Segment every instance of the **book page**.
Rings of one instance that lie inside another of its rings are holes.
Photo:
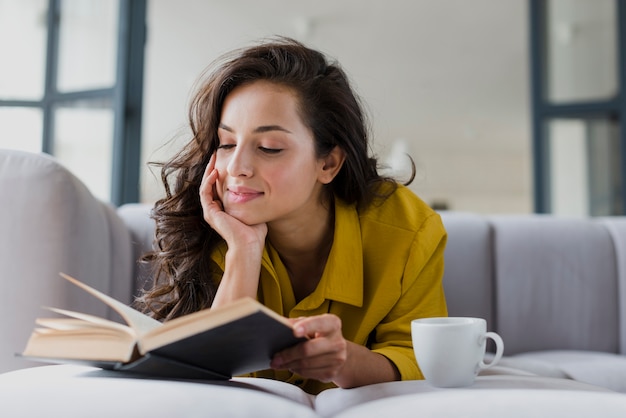
[[[118,331],[135,336],[136,337],[135,331],[130,327],[107,319],[79,312],[55,308],[45,308],[51,311],[71,318],[37,318],[36,323],[48,328],[60,330],[66,329],[99,328],[104,328]]]
[[[119,314],[135,332],[138,337],[153,329],[160,327],[162,323],[138,311],[95,289],[64,273],[59,273],[62,277],[79,287],[109,306]]]
[[[121,333],[110,328],[82,328],[61,330],[48,328],[35,328],[30,337],[23,352],[22,356],[54,363],[63,363],[67,360],[76,361],[86,361],[91,365],[95,362],[126,362],[130,360],[134,352],[134,337],[128,333]]]

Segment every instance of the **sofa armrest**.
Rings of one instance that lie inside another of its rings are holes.
[[[22,367],[29,364],[13,355],[22,351],[33,328],[35,319],[43,313],[41,306],[52,306],[81,311],[98,315],[113,317],[108,308],[61,278],[59,271],[76,277],[87,284],[124,301],[129,302],[128,291],[124,292],[111,279],[116,277],[117,283],[131,283],[132,266],[130,255],[130,234],[111,206],[95,198],[81,182],[53,158],[47,155],[0,149],[0,273],[0,291],[4,297],[0,308],[0,317],[5,318],[0,324],[0,372]]]

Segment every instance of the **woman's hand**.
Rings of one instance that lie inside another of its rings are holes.
[[[267,232],[267,224],[261,224],[249,226],[226,213],[216,191],[216,185],[219,173],[215,167],[216,155],[214,152],[205,170],[202,182],[200,186],[200,198],[203,211],[204,220],[221,236],[225,239],[230,248],[239,245],[252,245],[256,244],[258,249],[262,249],[265,243],[265,239]]]
[[[257,293],[261,264],[261,260],[267,232],[267,227],[266,223],[250,226],[242,222],[225,212],[216,190],[216,185],[219,173],[215,167],[216,154],[213,154],[205,170],[199,193],[203,212],[203,218],[226,242],[228,247],[225,259],[225,269],[217,291],[212,303],[212,307],[223,305],[243,297],[256,297]]]
[[[306,318],[292,319],[295,336],[307,338],[309,340],[277,353],[272,360],[271,367],[278,369],[287,369],[304,377],[327,382],[334,381],[340,374],[347,360],[347,342],[343,337],[341,319],[335,315],[326,314]]]
[[[308,340],[295,346],[277,353],[271,361],[271,367],[277,369],[287,369],[306,378],[314,379],[324,382],[332,382],[343,388],[347,388],[389,381],[400,380],[400,375],[395,365],[384,356],[358,344],[345,340],[342,334],[341,319],[332,313],[323,315],[292,319],[295,336],[308,338]]]

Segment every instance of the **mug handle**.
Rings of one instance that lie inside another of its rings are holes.
[[[488,363],[484,363],[484,358],[480,360],[479,367],[480,370],[484,370],[493,366],[497,364],[501,358],[503,354],[504,346],[502,338],[498,334],[494,332],[486,332],[484,338],[491,338],[495,342],[496,346],[496,352],[494,358]]]

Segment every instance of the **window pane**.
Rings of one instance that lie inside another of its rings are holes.
[[[48,0],[28,0],[24,1],[8,0],[0,0],[0,99],[38,100],[42,98],[44,89],[46,38],[47,25],[46,24]]]
[[[54,152],[55,156],[78,177],[84,182],[92,193],[99,198],[106,201],[110,201],[112,169],[112,154],[114,115],[112,108],[90,107],[88,102],[75,103],[73,107],[59,107],[55,109]]]
[[[601,216],[623,214],[623,203],[621,173],[621,152],[619,140],[619,126],[616,121],[607,119],[560,119],[551,121],[548,126],[549,144],[549,174],[551,194],[550,199],[552,213],[569,216]]]
[[[596,119],[587,122],[589,158],[590,210],[591,216],[603,216],[624,214],[624,197],[622,193],[622,158],[623,152],[621,151],[619,125],[616,120]]]
[[[547,93],[549,102],[560,102],[586,101],[612,98],[619,93],[618,71],[618,53],[617,8],[615,0],[549,0],[547,4]]]
[[[112,87],[115,83],[115,76],[117,45],[117,32],[119,1],[109,0],[61,0],[61,14],[59,48],[59,68],[57,84],[58,90],[63,92]]]
[[[0,107],[0,148],[4,148],[15,149],[32,152],[42,152],[42,113],[40,109],[36,108],[14,107]]]

